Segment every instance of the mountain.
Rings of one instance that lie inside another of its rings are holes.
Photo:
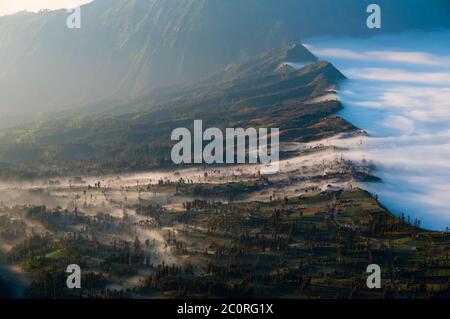
[[[2,117],[14,115],[26,115],[78,107],[106,99],[116,103],[169,86],[199,79],[236,61],[242,61],[259,53],[300,41],[304,37],[312,36],[365,35],[406,30],[413,28],[432,28],[448,26],[450,22],[448,1],[442,0],[430,1],[420,0],[379,0],[383,14],[383,28],[379,31],[368,30],[365,24],[367,15],[366,6],[373,1],[361,0],[226,0],[97,0],[81,8],[82,29],[68,29],[65,22],[69,14],[63,10],[35,14],[24,13],[0,18],[0,60],[2,64],[0,71],[0,113]]]
[[[81,112],[21,126],[3,132],[0,136],[0,160],[2,177],[35,177],[41,175],[96,174],[119,171],[147,169],[172,165],[170,158],[171,143],[170,136],[173,129],[180,127],[192,128],[194,120],[202,119],[205,128],[213,126],[223,129],[230,127],[280,127],[281,141],[310,141],[353,130],[354,126],[333,115],[342,108],[339,101],[319,98],[329,94],[344,77],[331,63],[319,61],[302,45],[291,45],[284,48],[268,52],[234,65],[196,83],[175,87],[160,93],[157,98],[132,101],[119,112],[108,110],[101,112]],[[293,65],[304,64],[302,68],[296,69]]]

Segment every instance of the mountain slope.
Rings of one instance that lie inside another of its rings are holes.
[[[103,99],[126,99],[148,93],[152,89],[198,79],[235,61],[242,61],[256,54],[294,42],[298,42],[302,37],[321,35],[363,35],[416,28],[440,27],[450,24],[448,1],[434,0],[432,5],[425,0],[377,1],[383,7],[383,27],[381,31],[370,31],[365,27],[366,7],[370,1],[362,0],[285,0],[281,1],[265,0],[137,0],[97,0],[82,7],[82,29],[70,30],[66,28],[67,13],[63,10],[36,14],[22,14],[0,18],[0,59],[2,66],[0,73],[0,115],[34,114],[45,111],[80,106]]]
[[[52,120],[46,120],[33,125],[28,125],[4,132],[0,140],[0,162],[5,162],[3,176],[23,176],[28,171],[37,174],[64,174],[85,173],[98,174],[103,172],[144,169],[171,165],[170,154],[171,144],[170,137],[172,130],[178,127],[191,128],[195,119],[202,119],[205,127],[277,127],[281,129],[281,141],[310,141],[354,129],[350,124],[332,115],[341,109],[339,101],[331,100],[313,102],[316,98],[326,95],[337,83],[346,78],[333,66],[325,61],[313,62],[300,69],[282,66],[294,60],[315,58],[309,54],[305,55],[305,48],[294,44],[286,48],[261,55],[197,83],[176,88],[162,96],[158,102],[149,101],[146,107],[136,108],[125,106],[133,112],[116,113],[109,111],[97,113],[82,113]],[[18,174],[19,167],[23,169],[24,174]]]

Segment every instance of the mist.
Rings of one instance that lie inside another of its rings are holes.
[[[356,160],[372,160],[377,168],[376,175],[384,181],[380,184],[368,184],[364,187],[378,195],[382,203],[397,214],[405,213],[421,220],[424,227],[442,230],[450,225],[450,192],[449,187],[450,171],[450,61],[450,31],[430,33],[406,33],[395,35],[374,37],[370,39],[354,39],[350,38],[332,39],[309,39],[309,47],[318,57],[331,61],[350,79],[341,84],[339,92],[344,108],[339,115],[368,133],[369,137],[345,141],[351,148],[345,155]]]

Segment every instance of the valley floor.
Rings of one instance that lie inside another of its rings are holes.
[[[370,163],[348,161],[342,154],[342,148],[358,136],[346,136],[340,138],[340,145],[333,139],[316,143],[283,145],[291,156],[280,161],[280,172],[275,175],[261,175],[259,166],[218,167],[213,169],[191,168],[168,172],[153,172],[120,176],[92,177],[26,182],[3,185],[0,214],[0,232],[2,255],[2,269],[16,269],[19,281],[11,283],[10,271],[0,272],[0,290],[13,296],[37,298],[343,298],[437,298],[449,296],[450,261],[448,254],[450,234],[426,231],[420,228],[420,222],[407,216],[395,217],[380,205],[376,197],[360,188],[360,182],[379,182],[371,173]],[[67,289],[65,268],[74,263],[82,267],[82,290]],[[370,290],[366,285],[368,264],[379,264],[382,270],[382,289]],[[24,280],[27,288],[22,290]]]

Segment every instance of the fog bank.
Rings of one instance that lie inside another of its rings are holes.
[[[370,137],[353,141],[351,148],[345,155],[351,158],[372,160],[378,169],[377,175],[383,179],[383,183],[366,185],[367,189],[379,195],[381,202],[397,214],[405,213],[422,220],[422,225],[429,228],[442,230],[450,225],[450,169],[450,42],[450,31],[432,33],[410,33],[388,36],[381,36],[370,39],[309,39],[309,47],[316,55],[334,64],[350,79],[341,85],[339,95],[344,105],[344,110],[339,114],[355,125],[367,131]]]

